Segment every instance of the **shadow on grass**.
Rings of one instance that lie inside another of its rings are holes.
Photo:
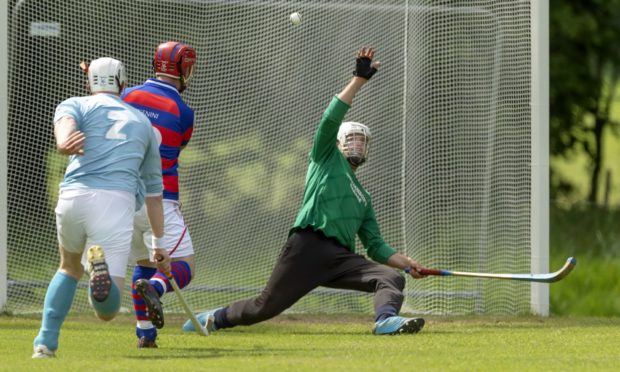
[[[286,356],[297,355],[302,350],[290,349],[251,348],[241,349],[207,348],[169,348],[161,349],[171,352],[160,355],[128,355],[123,358],[141,360],[148,356],[149,360],[160,359],[165,360],[176,359],[221,358],[247,357],[252,356]],[[303,352],[328,352],[328,349],[304,349]],[[171,354],[179,354],[175,357]]]
[[[494,329],[527,329],[550,328],[556,329],[561,328],[597,327],[620,326],[620,318],[616,317],[553,317],[545,318],[533,316],[501,317],[497,318],[489,317],[467,317],[435,318],[426,325],[425,330],[432,329],[435,324],[440,329],[435,332],[461,333],[458,330],[469,330],[476,328],[483,330]],[[456,329],[447,331],[443,328],[449,327],[451,325]]]
[[[30,324],[14,324],[8,323],[10,324],[3,323],[2,326],[2,331],[14,330],[15,331],[32,330],[34,325]]]
[[[291,335],[318,336],[332,335],[351,336],[357,336],[372,335],[369,327],[367,331],[362,330],[358,330],[344,331],[336,329],[334,330],[323,330],[319,329],[315,330],[307,329],[309,330],[288,330],[276,327],[269,329],[264,328],[244,331],[221,331],[224,332],[232,332],[244,334],[268,334]]]

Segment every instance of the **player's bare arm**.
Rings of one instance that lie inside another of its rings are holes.
[[[57,148],[60,153],[66,155],[83,155],[84,153],[85,134],[77,129],[77,124],[74,118],[70,116],[63,116],[55,125],[54,132],[56,139]]]
[[[163,272],[166,273],[170,271],[170,264],[171,260],[167,251],[161,243],[161,239],[164,235],[163,201],[162,195],[155,196],[146,196],[145,201],[148,219],[153,233],[153,246],[152,259],[156,264],[158,269]]]

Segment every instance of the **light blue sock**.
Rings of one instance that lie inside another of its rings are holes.
[[[110,292],[105,301],[99,302],[93,298],[89,287],[89,294],[91,301],[90,301],[97,314],[107,316],[113,316],[119,311],[121,303],[121,295],[119,290],[114,281],[112,279],[112,284],[110,290]]]
[[[63,322],[71,307],[76,290],[78,281],[72,277],[62,272],[58,271],[50,282],[45,296],[42,320],[42,324],[39,333],[34,341],[34,346],[41,345],[45,345],[50,350],[55,351],[58,347],[59,332]]]

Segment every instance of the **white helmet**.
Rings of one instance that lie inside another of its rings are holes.
[[[91,93],[103,92],[107,93],[120,94],[122,89],[126,82],[126,78],[125,69],[122,62],[112,58],[104,57],[92,61],[86,68]]]
[[[339,143],[339,147],[343,154],[352,165],[359,166],[365,162],[367,157],[371,135],[369,128],[363,124],[356,122],[343,122],[340,127],[337,135],[337,139]],[[358,137],[354,135],[358,133]]]

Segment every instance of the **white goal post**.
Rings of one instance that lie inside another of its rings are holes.
[[[532,37],[532,51],[531,55],[532,67],[531,81],[532,141],[531,149],[532,157],[531,239],[531,273],[544,273],[549,271],[549,204],[550,200],[549,179],[549,39],[549,2],[545,1],[532,1],[531,7]],[[549,316],[549,284],[537,283],[531,283],[531,308],[533,313],[545,316]]]
[[[337,0],[333,1],[109,0],[10,0],[0,11],[0,265],[0,310],[17,314],[41,312],[45,290],[58,265],[54,209],[66,159],[55,151],[51,121],[56,104],[71,96],[87,95],[79,62],[109,55],[125,62],[130,86],[152,76],[151,61],[156,45],[171,39],[194,45],[198,53],[195,75],[184,97],[196,113],[195,131],[179,162],[182,209],[196,250],[196,274],[183,296],[195,311],[222,306],[238,299],[258,294],[264,285],[301,204],[309,145],[324,108],[351,76],[354,52],[361,46],[374,45],[383,67],[357,98],[346,119],[366,123],[374,133],[368,163],[356,174],[370,194],[385,241],[428,266],[473,272],[540,273],[549,271],[549,235],[548,0]],[[549,285],[452,278],[408,279],[403,311],[418,314],[549,314]],[[291,312],[372,312],[372,295],[318,287],[291,308]],[[89,311],[85,291],[79,290],[71,311]],[[165,295],[166,312],[183,312],[173,296]],[[289,14],[301,12],[302,23],[290,25]],[[133,305],[126,290],[122,304],[129,312]],[[87,287],[85,277],[78,287]]]
[[[0,313],[2,313],[7,303],[7,213],[7,203],[8,197],[7,183],[8,135],[8,33],[8,15],[7,17],[8,6],[0,6]]]

